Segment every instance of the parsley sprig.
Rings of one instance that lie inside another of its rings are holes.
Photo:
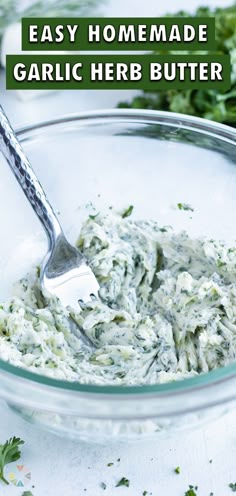
[[[10,483],[5,479],[4,474],[4,468],[6,465],[19,459],[21,455],[21,451],[19,450],[19,446],[25,443],[24,442],[24,441],[14,436],[5,442],[5,444],[1,445],[0,446],[0,478],[4,483],[8,485]]]

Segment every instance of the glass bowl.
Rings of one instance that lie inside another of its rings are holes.
[[[111,110],[70,116],[30,126],[20,130],[18,135],[55,209],[59,213],[62,224],[70,241],[75,243],[82,222],[92,203],[99,209],[113,205],[117,210],[134,204],[134,217],[146,219],[151,218],[158,220],[160,224],[171,224],[176,230],[187,229],[193,236],[200,235],[235,242],[236,233],[235,220],[236,196],[236,131],[228,127],[197,118],[164,112],[132,110]],[[162,435],[181,428],[192,427],[215,417],[229,410],[236,399],[236,363],[197,377],[166,384],[135,387],[81,385],[38,375],[0,360],[0,395],[9,405],[28,419],[56,432],[75,438],[81,438],[101,442],[113,439],[140,439],[146,436]],[[47,247],[45,234],[2,156],[0,162],[1,183],[0,188],[2,242],[0,248],[1,300],[9,295],[12,283],[25,274],[32,264],[37,264],[44,255]],[[176,207],[179,202],[192,204],[194,212],[180,210]]]

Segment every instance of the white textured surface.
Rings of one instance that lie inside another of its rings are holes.
[[[236,482],[236,471],[235,467],[236,449],[235,414],[231,414],[208,427],[191,433],[187,432],[167,440],[158,440],[125,445],[111,444],[106,447],[61,439],[53,435],[36,429],[19,418],[4,406],[0,406],[0,440],[4,439],[14,434],[23,437],[26,443],[23,450],[22,462],[31,470],[34,496],[141,496],[144,490],[151,491],[153,496],[184,496],[189,484],[199,485],[198,496],[209,496],[212,491],[215,496],[229,496],[233,493],[228,486],[229,482]],[[4,496],[22,496],[23,489],[10,486],[4,488],[0,486],[0,494]],[[115,484],[123,476],[130,479],[130,488],[123,487],[115,488]],[[100,488],[100,482],[104,482],[108,485],[106,492]],[[175,466],[180,466],[181,473],[177,475],[174,471]],[[115,463],[110,468],[106,465],[111,462]],[[6,474],[12,469],[9,465]],[[116,462],[119,457],[121,462]]]
[[[196,431],[179,434],[166,440],[158,440],[126,445],[111,445],[104,447],[64,440],[40,430],[25,422],[9,410],[5,405],[0,403],[0,442],[15,434],[26,440],[22,452],[22,461],[32,472],[33,496],[83,496],[98,496],[102,494],[110,496],[141,496],[144,490],[150,491],[153,496],[184,496],[189,484],[199,485],[198,496],[209,496],[212,491],[215,496],[225,496],[233,494],[228,484],[236,481],[236,432],[235,427],[236,411],[209,426]],[[15,92],[5,92],[4,72],[0,78],[1,101],[14,125],[19,126],[24,123],[35,122],[63,114],[83,110],[113,107],[119,100],[128,98],[132,92],[119,91],[84,91],[55,93],[25,103],[17,99]],[[166,0],[166,2],[151,0],[142,1],[138,0],[111,0],[106,7],[106,15],[129,16],[151,16],[163,14],[167,11],[175,11],[180,8],[193,8],[199,1],[190,4],[189,0]],[[4,487],[0,484],[0,494],[4,496],[21,496],[23,489],[12,486]],[[115,488],[116,483],[123,476],[130,479],[130,488]],[[225,0],[205,0],[202,4],[217,5],[226,5],[231,3]],[[181,471],[180,476],[174,473],[175,466],[180,466]],[[106,492],[100,488],[101,481],[108,485]],[[113,467],[107,467],[108,462],[114,462]],[[9,465],[6,474],[12,469]],[[24,489],[31,489],[31,484]],[[117,462],[118,457],[121,461]]]

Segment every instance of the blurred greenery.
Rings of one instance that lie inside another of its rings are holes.
[[[73,17],[86,15],[91,13],[94,15],[95,11],[95,7],[100,6],[103,0],[28,0],[27,2],[16,0],[0,0],[0,39],[7,26],[17,21],[22,17],[31,17],[40,16],[44,17],[57,16],[69,16]]]
[[[144,91],[130,102],[121,102],[118,106],[122,108],[132,108],[145,109],[164,110],[188,114],[206,118],[212,120],[225,123],[236,126],[236,2],[228,8],[221,8],[211,9],[207,7],[198,8],[195,13],[196,16],[214,16],[216,23],[216,37],[217,51],[231,56],[231,89],[224,93],[218,90],[157,90],[150,92]],[[185,17],[191,15],[185,11],[176,12],[177,16]],[[153,53],[161,53],[157,51]],[[187,51],[184,53],[192,53]]]

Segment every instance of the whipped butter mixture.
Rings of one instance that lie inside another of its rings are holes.
[[[170,227],[162,228],[154,221],[138,221],[110,212],[89,218],[83,225],[77,245],[86,256],[100,284],[100,299],[85,306],[80,314],[74,315],[78,325],[94,344],[96,349],[89,348],[70,331],[69,310],[62,307],[57,299],[45,299],[40,290],[38,269],[17,284],[12,299],[0,305],[0,358],[13,364],[47,376],[84,383],[132,385],[161,383],[185,378],[223,366],[235,360],[236,354],[236,248],[228,248],[220,241],[190,238],[186,232],[174,233]]]

